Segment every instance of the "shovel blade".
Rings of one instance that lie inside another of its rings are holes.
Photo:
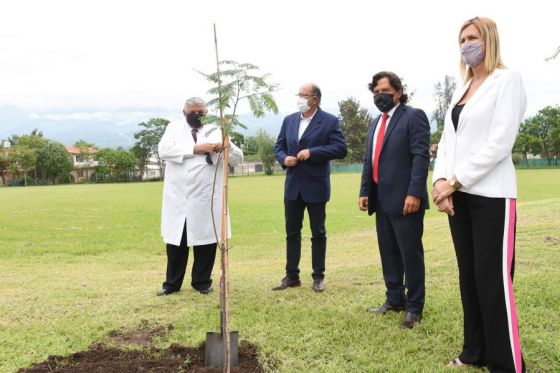
[[[205,346],[205,367],[222,367],[225,365],[224,358],[224,339],[222,333],[207,332]],[[238,332],[233,330],[230,334],[231,367],[232,368],[237,367],[238,363]]]

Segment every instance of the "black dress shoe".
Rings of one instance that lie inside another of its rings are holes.
[[[174,290],[163,288],[157,292],[157,296],[166,296],[179,291],[175,290]]]
[[[289,278],[290,277],[285,277],[282,281],[280,285],[277,286],[272,289],[273,291],[284,290],[290,287],[297,287],[301,286],[301,282],[299,278],[295,279]]]
[[[213,290],[212,286],[208,286],[207,288],[201,289],[197,289],[200,293],[205,295],[210,293],[214,291]]]
[[[406,312],[405,317],[403,320],[401,324],[401,328],[404,329],[411,329],[417,324],[419,324],[422,318],[422,313],[417,314],[409,312]]]
[[[385,314],[390,311],[397,312],[403,311],[405,310],[405,306],[404,304],[392,305],[387,302],[384,303],[384,304],[379,307],[375,308],[369,308],[367,311],[371,313],[382,315]]]
[[[313,284],[313,290],[316,292],[323,292],[325,289],[324,283],[322,279],[314,279]]]

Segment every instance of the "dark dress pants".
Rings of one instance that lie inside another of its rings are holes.
[[[289,201],[285,200],[285,214],[287,255],[286,276],[298,280],[300,271],[299,266],[301,255],[301,232],[305,209],[307,209],[309,218],[312,235],[311,241],[312,257],[313,279],[323,279],[325,270],[326,248],[326,231],[325,227],[326,213],[326,202],[318,203],[312,203],[304,202],[300,195],[296,201]]]
[[[425,271],[423,246],[422,242],[424,210],[408,215],[389,215],[383,209],[378,198],[376,204],[376,226],[384,279],[386,287],[386,301],[392,305],[405,305],[408,312],[418,314],[422,312],[425,301]]]
[[[178,292],[181,288],[184,278],[188,260],[189,248],[186,244],[186,230],[184,228],[180,246],[166,244],[167,258],[167,263],[166,280],[163,284],[163,288]],[[217,244],[214,243],[210,244],[193,246],[194,260],[192,270],[191,286],[197,290],[202,290],[207,288],[212,285],[211,275],[215,260]]]
[[[515,252],[515,234],[516,208],[514,199],[484,197],[456,191],[453,195],[455,215],[448,218],[458,263],[461,298],[464,312],[464,346],[459,358],[464,364],[490,365],[490,372],[518,372],[525,371],[525,366],[520,348],[516,309],[512,285],[514,272]]]

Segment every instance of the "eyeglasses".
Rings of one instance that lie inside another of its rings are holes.
[[[299,93],[294,96],[296,96],[302,98],[306,98],[317,97],[317,96],[309,94],[303,94]]]

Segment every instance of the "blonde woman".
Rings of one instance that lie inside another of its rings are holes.
[[[516,214],[516,177],[511,153],[526,107],[526,96],[521,76],[505,68],[500,56],[499,39],[496,24],[490,19],[476,17],[465,22],[460,29],[459,40],[464,86],[456,90],[447,114],[433,174],[433,200],[441,212],[447,212],[458,263],[461,296],[464,314],[464,342],[462,352],[449,363],[448,367],[461,367],[465,365],[487,365],[491,372],[524,372],[525,367],[520,348],[516,308],[512,285],[514,269],[514,257]]]

